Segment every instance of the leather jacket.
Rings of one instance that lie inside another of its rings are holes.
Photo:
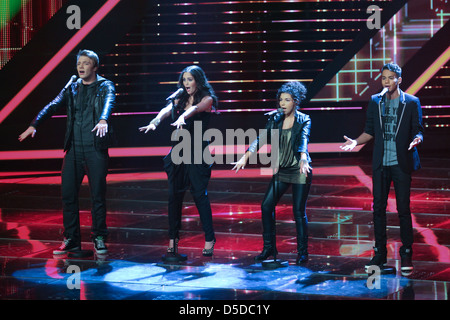
[[[108,133],[103,137],[101,137],[94,135],[94,144],[96,149],[107,149],[111,143],[111,136],[113,132],[109,119],[113,109],[115,106],[115,88],[113,82],[97,75],[97,86],[95,90],[95,95],[88,97],[89,101],[93,106],[93,123],[96,124],[101,120],[108,121]],[[78,81],[70,85],[67,89],[63,89],[54,100],[43,108],[32,122],[31,125],[36,128],[45,120],[49,118],[59,109],[64,106],[66,107],[67,115],[67,124],[64,143],[64,151],[69,150],[72,140],[74,121],[75,103],[78,96],[78,89],[81,84],[82,79],[78,79]]]
[[[305,153],[307,156],[307,162],[312,162],[308,150],[308,146],[311,127],[311,120],[309,115],[296,111],[295,112],[295,120],[292,129],[291,143],[295,155],[298,161],[300,161],[301,153]],[[253,153],[257,151],[265,144],[270,142],[272,135],[272,129],[277,129],[281,131],[284,119],[284,115],[279,115],[276,111],[269,113],[269,118],[265,128],[268,134],[263,137],[258,136],[256,140],[252,142],[248,150]],[[265,136],[268,138],[266,142]]]

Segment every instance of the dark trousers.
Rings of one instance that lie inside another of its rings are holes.
[[[386,210],[389,192],[391,183],[393,182],[395,191],[396,201],[400,227],[400,235],[403,246],[401,250],[411,248],[413,241],[413,232],[410,205],[411,174],[403,172],[399,165],[379,168],[373,172],[373,215],[375,242],[375,247],[385,250],[387,242],[386,229]]]
[[[211,173],[211,167],[205,164],[185,164],[175,165],[170,162],[170,153],[165,159],[165,169],[168,176],[169,192],[168,208],[169,228],[169,239],[179,239],[179,232],[181,229],[181,221],[183,201],[186,190],[189,188],[197,208],[205,235],[205,241],[213,241],[215,237],[212,218],[212,212],[208,195],[207,188]]]
[[[307,253],[308,237],[308,222],[306,212],[306,204],[311,184],[310,185],[311,178],[308,179],[310,183],[302,184],[294,184],[278,181],[276,177],[273,177],[266,192],[261,207],[263,231],[263,237],[265,240],[269,238],[275,239],[275,208],[282,195],[286,192],[290,185],[292,185],[293,213],[296,225],[297,237],[297,249],[299,253]]]
[[[64,158],[62,170],[62,191],[63,213],[64,236],[78,242],[81,242],[81,237],[79,211],[79,192],[82,181],[85,175],[88,177],[92,207],[91,213],[92,217],[91,237],[102,236],[106,237],[108,233],[106,223],[106,183],[107,169],[109,157],[107,149],[103,150],[96,150],[93,146],[89,147],[76,147],[72,146],[67,152]]]

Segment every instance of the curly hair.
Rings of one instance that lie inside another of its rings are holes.
[[[192,65],[183,69],[179,77],[178,84],[178,88],[183,88],[183,75],[187,72],[191,73],[194,78],[196,82],[197,87],[197,91],[194,96],[194,105],[201,101],[202,98],[206,96],[211,96],[213,100],[212,106],[213,110],[217,110],[218,100],[212,87],[209,83],[203,69],[196,65]],[[179,101],[177,107],[183,109],[189,97],[189,96],[185,90],[178,96]]]
[[[291,95],[295,102],[297,107],[299,107],[299,106],[304,99],[305,101],[307,91],[306,87],[301,83],[297,81],[291,81],[291,82],[284,83],[278,91],[276,96],[278,104],[278,102],[282,93],[287,93]]]

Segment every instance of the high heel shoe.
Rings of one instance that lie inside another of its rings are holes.
[[[215,238],[212,242],[212,247],[209,249],[204,248],[202,252],[202,255],[205,256],[209,257],[213,255],[215,243],[216,243],[216,239]]]
[[[167,249],[167,254],[163,255],[162,259],[166,262],[172,263],[173,262],[179,262],[187,260],[187,255],[178,253],[178,244],[179,240],[180,239],[176,238],[174,239],[170,239],[173,243],[172,247],[169,246]]]
[[[178,245],[179,239],[177,238],[175,239],[171,239],[169,240],[173,241],[173,247],[168,247],[167,249],[167,253],[170,254],[176,254],[178,251]]]

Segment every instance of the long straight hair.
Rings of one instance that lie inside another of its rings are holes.
[[[197,89],[196,93],[194,95],[194,99],[193,103],[194,105],[198,103],[206,96],[211,96],[213,100],[212,109],[216,112],[218,104],[218,100],[212,87],[209,83],[203,70],[199,66],[195,65],[191,65],[182,70],[181,74],[180,74],[177,86],[179,88],[184,88],[183,83],[183,75],[187,72],[191,73],[195,80],[196,81]],[[189,98],[189,94],[185,90],[177,97],[179,100],[177,107],[179,109],[184,109],[187,102]]]

